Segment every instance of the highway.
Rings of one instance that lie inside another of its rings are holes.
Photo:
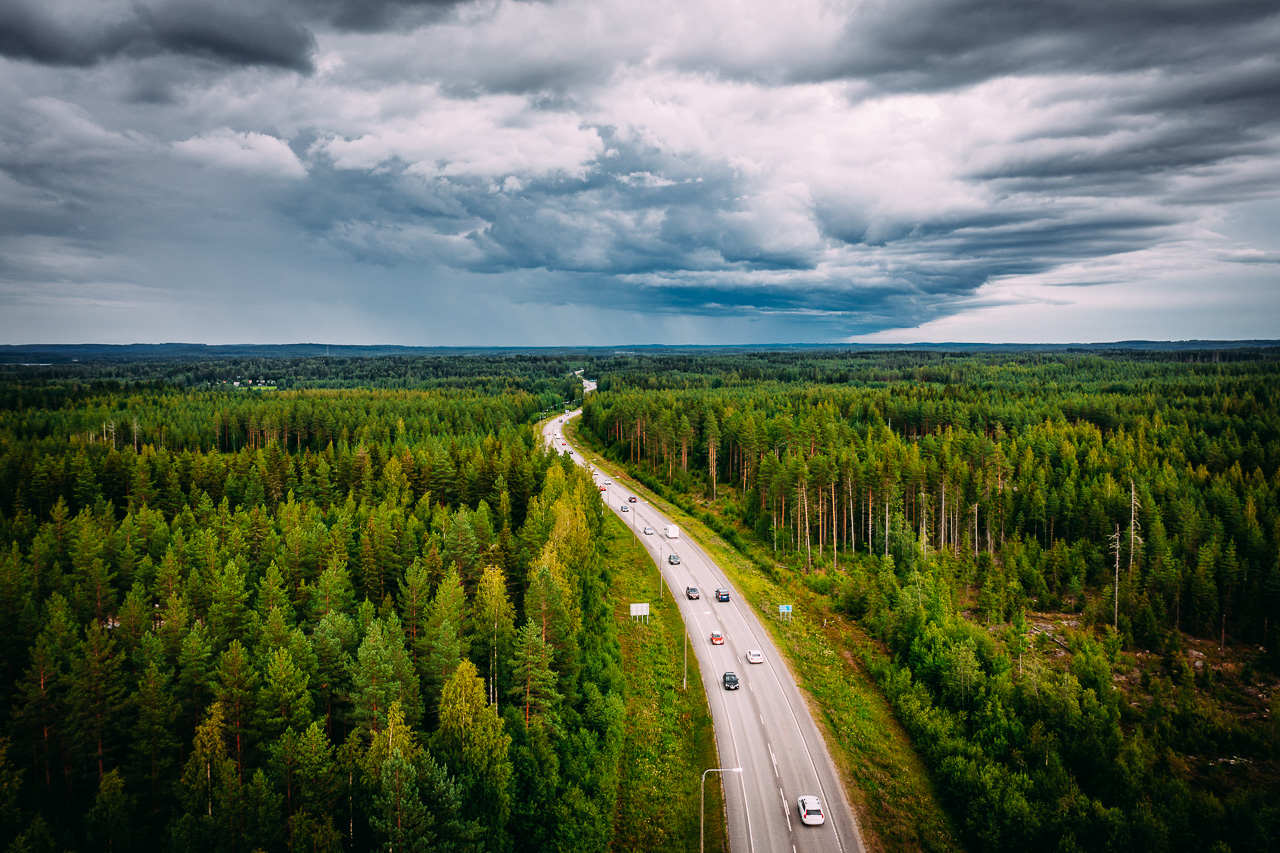
[[[679,539],[668,539],[663,532],[672,522],[602,469],[595,474],[598,485],[610,481],[601,494],[608,507],[632,529],[662,570],[670,597],[650,607],[678,604],[689,634],[691,651],[697,654],[713,719],[721,768],[742,767],[743,772],[722,773],[730,844],[733,853],[825,852],[860,853],[863,849],[854,816],[824,742],[791,673],[752,609],[742,601],[719,567],[680,529]],[[568,443],[563,434],[564,421],[581,414],[580,409],[547,422],[543,438],[562,453],[572,450],[575,461],[584,464],[580,451]],[[820,797],[826,822],[819,826],[801,824],[797,800],[802,794]],[[733,692],[722,687],[722,674],[728,670],[737,674],[742,686]],[[764,663],[748,664],[745,656],[748,649],[763,651]],[[715,592],[719,587],[730,590],[729,602],[717,602]],[[724,645],[711,645],[710,634],[717,630],[725,636]],[[697,587],[702,597],[691,601],[684,593],[687,586]],[[673,551],[680,557],[678,566],[667,563]],[[708,823],[719,818],[708,813]]]

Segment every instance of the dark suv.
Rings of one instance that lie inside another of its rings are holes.
[[[719,588],[715,590],[716,600],[720,602],[728,602],[730,599],[730,594],[728,589],[724,588]]]
[[[723,685],[725,690],[737,690],[740,686],[739,680],[734,672],[729,671],[723,674]]]

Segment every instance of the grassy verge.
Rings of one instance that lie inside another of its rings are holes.
[[[627,527],[608,513],[604,546],[614,573],[612,590],[626,681],[627,732],[622,761],[612,849],[616,851],[686,851],[698,849],[700,775],[705,768],[717,766],[714,731],[695,655],[689,654],[688,690],[681,689],[684,625],[670,596],[661,594],[658,571]],[[706,851],[727,851],[720,784],[713,773],[706,786]],[[629,603],[650,602],[651,615],[647,624],[631,621]]]
[[[845,790],[857,814],[867,850],[946,851],[963,849],[951,824],[937,800],[928,772],[886,699],[861,665],[863,651],[879,651],[852,623],[829,611],[827,597],[814,593],[787,572],[771,578],[759,569],[759,564],[772,565],[771,554],[746,546],[753,560],[728,545],[715,531],[623,473],[620,477],[628,487],[641,494],[696,539],[736,585],[741,595],[758,611],[810,703],[844,781]],[[793,618],[788,622],[779,621],[777,604],[793,604]],[[588,449],[585,456],[596,466],[603,461]],[[621,471],[623,467],[606,461],[608,471]],[[577,423],[566,424],[575,435]]]

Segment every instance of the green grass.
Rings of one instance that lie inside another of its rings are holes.
[[[781,571],[777,580],[767,577],[754,564],[702,523],[656,495],[625,474],[615,476],[683,527],[726,572],[743,598],[753,606],[789,664],[809,702],[839,770],[868,850],[915,851],[956,851],[964,849],[937,798],[926,768],[882,693],[860,664],[865,650],[877,655],[880,648],[851,622],[830,611],[828,597],[812,592],[791,572]],[[791,603],[795,610],[790,623],[779,620],[777,604]],[[771,564],[771,554],[762,547],[755,556]],[[605,461],[608,471],[623,471],[623,466]],[[598,467],[602,460],[587,450],[586,457]]]
[[[689,654],[688,689],[681,689],[684,624],[669,593],[663,593],[657,568],[626,526],[607,513],[604,547],[614,574],[612,591],[626,681],[627,732],[622,759],[612,849],[616,851],[688,851],[698,849],[700,780],[703,769],[717,766],[714,731],[695,655]],[[713,774],[706,786],[706,851],[727,851],[720,782]],[[630,602],[649,602],[651,615],[647,624],[633,621],[629,615]]]

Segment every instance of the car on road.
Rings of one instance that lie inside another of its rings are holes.
[[[807,825],[823,825],[825,818],[820,800],[817,796],[809,795],[803,795],[798,798],[798,806],[801,822]]]
[[[724,588],[716,588],[716,600],[720,602],[728,602],[730,599],[730,594],[728,589]]]
[[[603,485],[600,485],[599,488],[600,491],[607,491],[607,486]]]
[[[680,565],[680,558],[678,554],[673,553],[667,556],[667,560],[670,565]]]
[[[625,504],[621,504],[620,507],[620,511],[623,512],[629,512],[629,507]]]
[[[629,496],[628,498],[628,502],[632,503],[636,503],[637,501],[637,497],[635,496]]]
[[[686,587],[685,592],[687,599],[694,600],[701,598],[698,587]]]
[[[723,645],[725,641],[723,633],[718,631],[712,631],[710,634],[710,642],[714,645]]]
[[[654,531],[652,527],[646,526],[643,529],[643,533],[646,535],[653,535]]]
[[[612,484],[611,480],[607,479],[606,479],[602,482],[607,486],[612,485]]]
[[[729,690],[735,690],[739,689],[740,685],[739,679],[734,672],[728,671],[723,674],[722,679],[724,689]]]
[[[759,650],[752,649],[747,651],[745,655],[747,662],[751,664],[759,664],[763,663],[764,659],[762,652]]]

